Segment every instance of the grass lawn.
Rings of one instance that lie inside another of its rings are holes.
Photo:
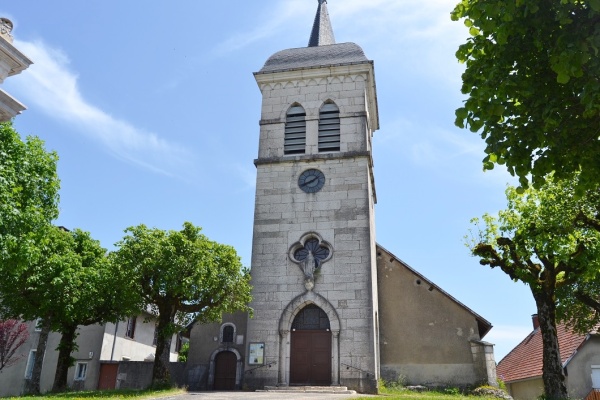
[[[104,400],[113,399],[142,400],[173,396],[187,392],[183,389],[168,389],[166,390],[119,390],[97,391],[86,391],[72,392],[53,394],[47,394],[40,396],[31,396],[15,397],[1,398],[6,400],[27,399],[73,400],[86,399],[84,400],[100,399]]]
[[[454,394],[445,393],[433,391],[419,393],[401,389],[383,389],[383,393],[378,397],[385,400],[501,400],[495,397],[476,396],[472,395]],[[354,400],[371,400],[375,397],[358,397]]]

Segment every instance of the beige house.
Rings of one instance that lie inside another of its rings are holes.
[[[71,355],[75,360],[75,365],[68,370],[68,386],[75,390],[94,390],[100,387],[105,389],[119,387],[130,387],[136,384],[130,380],[138,378],[131,376],[118,375],[119,361],[149,362],[154,360],[156,326],[151,315],[142,314],[114,324],[112,323],[92,325],[79,328],[77,342],[78,350]],[[19,350],[25,357],[18,363],[2,371],[0,375],[0,396],[15,396],[23,394],[31,374],[39,336],[39,332],[34,321],[28,323],[30,338]],[[60,340],[60,333],[50,333],[43,362],[41,381],[42,393],[51,390],[55,376],[58,354],[56,350]],[[174,336],[171,349],[171,361],[177,361],[177,340]]]
[[[251,272],[253,318],[244,319],[243,315],[225,316],[222,324],[197,325],[191,330],[188,384],[193,389],[229,388],[284,390],[290,386],[321,386],[343,391],[347,388],[363,392],[377,392],[379,378],[394,380],[402,378],[413,384],[444,385],[496,384],[495,364],[492,345],[481,341],[492,325],[376,243],[375,206],[377,202],[372,144],[373,133],[380,128],[374,64],[356,43],[336,43],[325,0],[318,0],[318,7],[308,47],[288,49],[274,53],[254,76],[262,95],[258,156],[254,161],[257,173]],[[220,334],[226,330],[230,333],[235,325],[235,337]]]
[[[600,335],[596,332],[591,332],[585,335],[574,333],[563,324],[558,324],[557,331],[560,354],[566,378],[566,384],[569,397],[575,399],[581,399],[596,400],[600,398]],[[539,398],[544,392],[542,377],[542,340],[537,315],[533,315],[533,322],[534,330],[518,345],[497,364],[498,377],[504,381],[510,394],[516,400],[533,400]]]
[[[13,29],[13,25],[11,21],[6,18],[0,18],[0,84],[8,77],[18,74],[29,67],[33,63],[13,45],[13,37],[11,33]],[[26,107],[7,93],[0,89],[0,122],[7,121],[24,111]]]

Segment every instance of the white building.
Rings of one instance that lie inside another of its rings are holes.
[[[71,356],[75,359],[75,365],[68,370],[68,387],[77,390],[113,389],[117,387],[145,387],[151,375],[151,368],[156,348],[156,322],[150,314],[142,314],[117,323],[98,324],[78,328],[77,349]],[[36,322],[28,322],[30,338],[18,351],[26,356],[18,363],[2,371],[0,375],[0,396],[17,396],[25,393],[28,381],[30,379],[40,331],[36,327]],[[60,333],[50,333],[44,357],[40,384],[42,393],[51,390],[54,380],[58,356],[56,349],[60,340]],[[145,371],[150,370],[150,375],[146,374],[141,378],[119,371],[119,363],[124,361],[145,362]],[[177,361],[179,340],[174,336],[171,346],[170,362]],[[136,382],[140,378],[140,383]]]

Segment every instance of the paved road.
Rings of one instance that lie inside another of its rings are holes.
[[[287,393],[265,392],[190,392],[190,393],[180,396],[169,398],[175,400],[283,400],[281,399],[290,400],[339,400],[354,399],[366,396],[359,394],[352,395],[309,393]],[[375,398],[378,396],[371,396]]]

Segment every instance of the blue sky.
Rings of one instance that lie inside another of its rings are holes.
[[[29,107],[14,123],[22,135],[37,135],[46,141],[47,148],[58,152],[61,184],[60,225],[87,230],[109,250],[122,237],[124,228],[142,223],[163,229],[180,229],[185,220],[201,226],[210,239],[235,246],[245,265],[250,266],[255,176],[253,160],[257,157],[261,95],[251,72],[258,71],[271,54],[282,49],[307,46],[317,0],[226,1],[90,0],[21,0],[0,5],[0,14],[14,21],[15,45],[35,63],[28,70],[5,81],[2,88]],[[463,69],[453,55],[469,34],[463,23],[451,21],[449,15],[457,0],[329,0],[328,6],[337,42],[357,42],[375,64],[381,128],[373,138],[377,197],[376,220],[378,242],[494,325],[485,340],[496,344],[497,362],[531,330],[531,317],[536,307],[527,286],[512,282],[503,272],[478,265],[463,243],[472,218],[506,207],[504,189],[511,178],[504,170],[482,172],[483,142],[478,135],[454,127],[454,110],[461,106],[460,77]]]

